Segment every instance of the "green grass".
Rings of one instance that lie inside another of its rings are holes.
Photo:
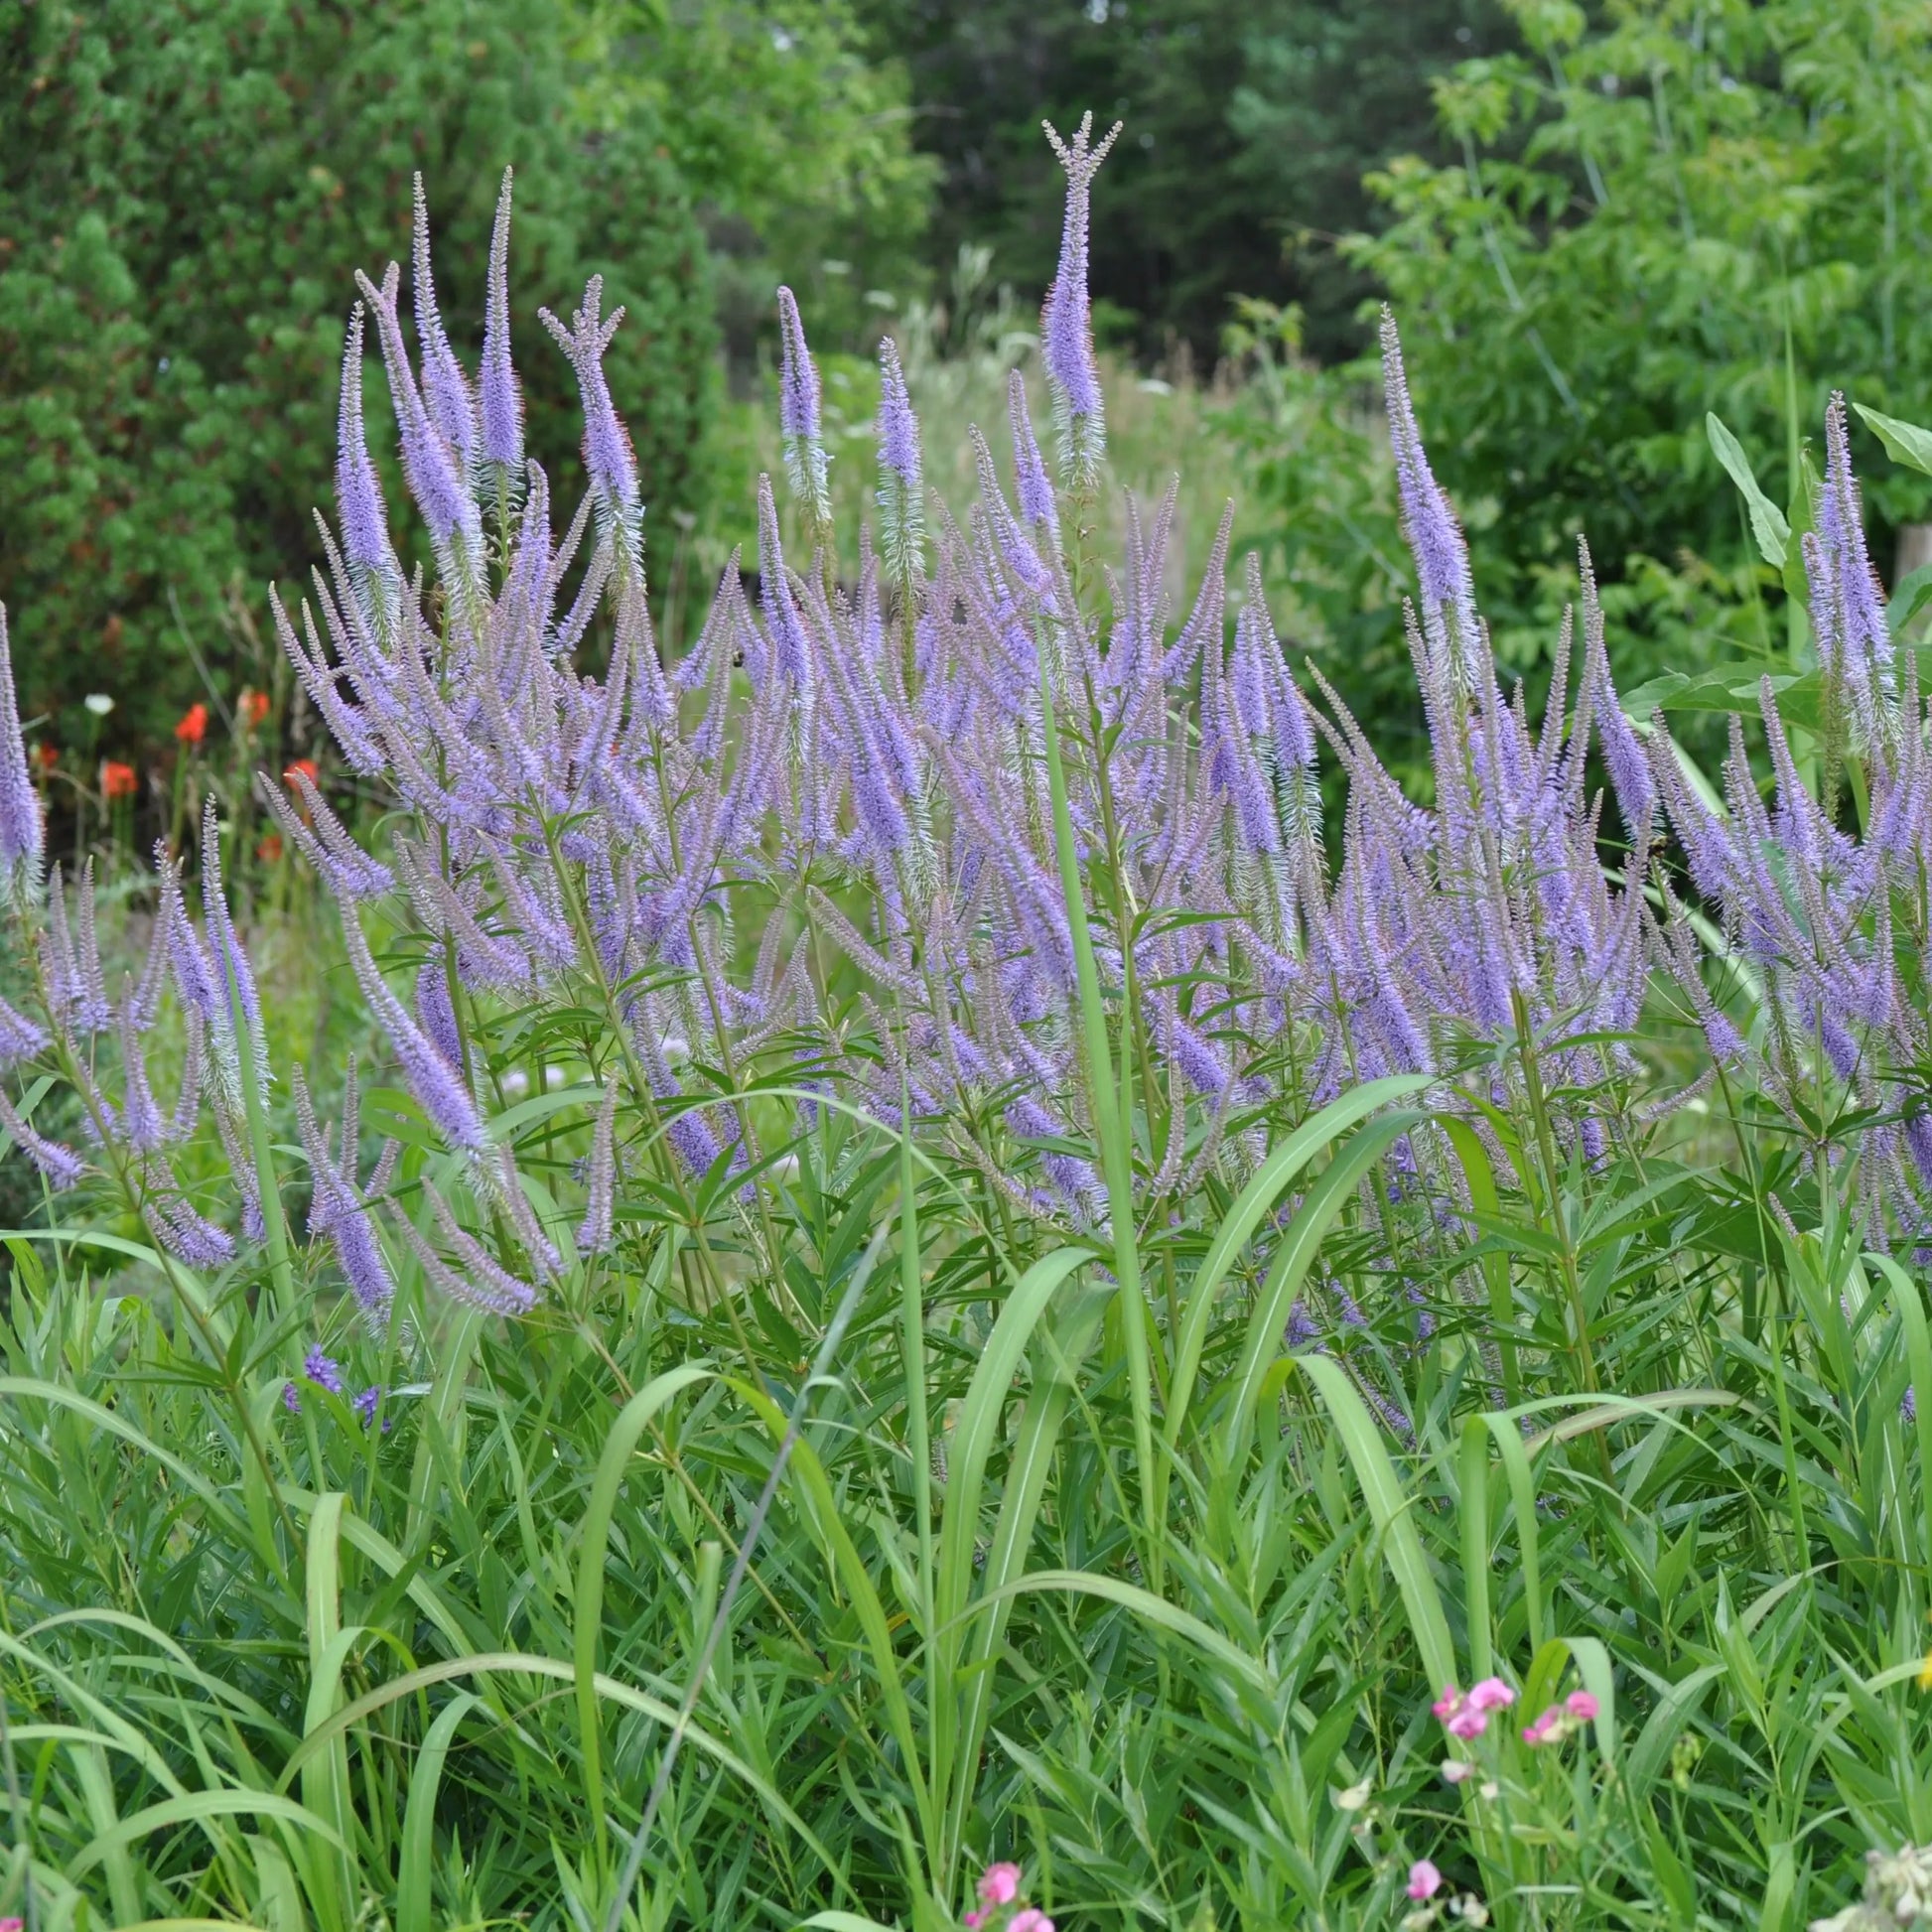
[[[1125,1256],[989,1225],[976,1177],[832,1110],[763,1193],[786,1262],[782,1294],[746,1258],[726,1299],[700,1286],[674,1202],[634,1185],[621,1206],[642,1268],[578,1270],[534,1316],[511,1326],[422,1304],[392,1357],[313,1283],[206,1285],[112,1231],[14,1237],[0,1405],[7,1552],[0,1673],[21,1799],[0,1910],[17,1911],[30,1857],[41,1924],[233,1920],[266,1928],[602,1923],[680,1706],[692,1713],[626,1910],[635,1924],[952,1923],[983,1860],[1020,1859],[1037,1902],[1071,1925],[1374,1925],[1401,1914],[1408,1862],[1427,1853],[1504,1926],[1753,1924],[1772,1932],[1848,1900],[1865,1845],[1932,1836],[1932,1752],[1915,1678],[1927,1635],[1932,1415],[1900,1416],[1907,1381],[1932,1389],[1932,1349],[1916,1271],[1858,1256],[1837,1223],[1740,1258],[1741,1187],[1653,1149],[1644,1172],[1568,1173],[1554,1203],[1496,1199],[1473,1249],[1416,1283],[1436,1323],[1421,1341],[1359,1182],[1396,1129],[1354,1095],[1287,1138],[1236,1200],[1203,1196],[1181,1226],[1140,1232],[1134,1265],[1174,1290],[1122,1306]],[[1525,1692],[1514,1720],[1580,1683],[1603,1702],[1587,1733],[1539,1752],[1485,1738],[1482,1777],[1449,1787],[1431,1697],[1495,1669]],[[318,1338],[387,1393],[376,1429],[313,1385],[290,1416],[281,1396],[290,1344]],[[1348,1291],[1371,1315],[1335,1353],[1282,1354],[1288,1306]],[[1601,1395],[1582,1395],[1556,1250],[1574,1252]],[[794,1408],[805,1418],[755,1543],[756,1505]],[[426,1141],[405,1157],[413,1184],[438,1181]],[[408,1127],[395,1096],[369,1103],[382,1128]]]

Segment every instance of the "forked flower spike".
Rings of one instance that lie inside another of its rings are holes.
[[[1092,114],[1084,114],[1070,144],[1046,121],[1041,125],[1068,178],[1059,262],[1041,313],[1041,351],[1061,429],[1062,466],[1073,483],[1090,483],[1104,452],[1104,408],[1092,339],[1089,282],[1090,186],[1123,127],[1119,121],[1097,144],[1091,141]]]

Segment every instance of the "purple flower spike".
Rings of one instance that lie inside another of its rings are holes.
[[[1466,545],[1453,512],[1432,474],[1413,409],[1393,314],[1384,308],[1381,326],[1385,400],[1406,533],[1418,569],[1426,629],[1439,663],[1447,655],[1467,690],[1481,682],[1480,643]]]
[[[439,553],[457,545],[471,561],[482,556],[482,534],[476,506],[464,484],[457,457],[430,415],[409,364],[398,314],[399,269],[392,262],[379,288],[358,271],[357,282],[376,319],[399,429],[403,469],[410,490]]]
[[[820,437],[821,388],[817,371],[810,354],[795,298],[789,288],[781,285],[777,292],[780,325],[782,360],[780,402],[780,429],[786,437],[807,440]]]
[[[49,1044],[49,1037],[44,1029],[3,1000],[0,1000],[0,1071],[38,1056]]]
[[[417,1020],[427,1037],[452,1068],[460,1071],[467,1062],[450,991],[447,971],[442,958],[430,958],[418,971],[415,1001]]]
[[[10,655],[5,606],[0,604],[0,891],[31,890],[39,885],[43,848],[41,805],[29,773]]]
[[[342,1396],[345,1392],[340,1364],[328,1355],[319,1343],[309,1349],[303,1362],[303,1375],[309,1381],[335,1395]]]
[[[39,1134],[20,1116],[4,1092],[0,1092],[0,1126],[56,1191],[64,1191],[77,1183],[85,1171],[83,1162],[73,1151]]]
[[[282,1404],[286,1412],[292,1416],[299,1416],[302,1412],[300,1392],[295,1382],[291,1380],[284,1383],[282,1393]]]
[[[1009,376],[1009,408],[1012,431],[1020,521],[1030,526],[1042,526],[1057,536],[1056,499],[1034,431],[1023,373],[1016,368]]]
[[[485,329],[480,379],[483,460],[514,472],[520,471],[523,460],[522,402],[511,360],[507,268],[512,187],[512,171],[505,168],[492,233],[487,276]]]
[[[378,482],[367,451],[361,391],[365,309],[359,301],[352,309],[345,343],[339,406],[337,477],[338,507],[346,559],[352,569],[387,578],[395,568]]]
[[[584,455],[588,472],[617,530],[635,536],[635,524],[642,510],[638,474],[629,437],[615,408],[603,368],[603,357],[624,313],[621,306],[607,319],[600,318],[604,279],[595,275],[588,281],[582,306],[573,313],[568,331],[548,309],[539,310],[539,318],[572,363],[579,382],[585,420]]]
[[[924,515],[920,438],[896,345],[890,337],[880,343],[881,396],[877,426],[880,468],[879,503],[882,513],[882,550],[888,564],[902,586],[918,574],[922,561]]]
[[[373,1017],[386,1035],[412,1091],[440,1133],[452,1146],[480,1156],[488,1144],[482,1116],[458,1071],[448,1063],[382,980],[352,909],[345,906],[342,927],[351,968]]]
[[[1104,449],[1103,404],[1093,346],[1088,276],[1090,201],[1092,180],[1122,129],[1118,122],[1098,144],[1091,142],[1092,114],[1085,113],[1069,145],[1048,122],[1041,125],[1068,178],[1059,262],[1041,313],[1042,358],[1062,421],[1064,465],[1071,477],[1082,482],[1090,480]]]
[[[818,525],[830,522],[828,460],[822,440],[820,379],[808,347],[795,298],[787,286],[777,290],[781,341],[780,430],[787,477],[795,493]]]
[[[351,1405],[355,1414],[365,1429],[372,1426],[380,1405],[384,1392],[379,1385],[371,1385],[358,1394]]]
[[[421,173],[415,175],[412,249],[414,313],[422,359],[424,396],[432,422],[461,465],[469,461],[478,444],[476,409],[468,380],[452,348],[439,311],[432,272],[427,205]]]
[[[594,1131],[586,1214],[576,1233],[576,1246],[587,1256],[609,1250],[613,1240],[616,1165],[615,1130],[618,1084],[616,1078],[609,1080]]]
[[[1834,392],[1827,413],[1827,468],[1818,507],[1817,536],[1829,574],[1828,593],[1837,607],[1820,631],[1830,628],[1854,662],[1849,668],[1855,676],[1889,666],[1894,649],[1879,585],[1865,545],[1859,488],[1851,467],[1845,398]]]

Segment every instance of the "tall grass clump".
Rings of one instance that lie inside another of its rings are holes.
[[[1051,434],[1016,378],[968,507],[937,502],[897,349],[883,345],[873,515],[840,576],[817,370],[783,292],[785,500],[759,480],[757,577],[729,568],[694,648],[667,663],[653,638],[638,473],[603,365],[620,314],[541,317],[581,389],[588,495],[567,514],[523,445],[503,190],[477,373],[450,348],[419,213],[406,340],[401,271],[360,279],[344,361],[337,513],[309,599],[275,605],[282,646],[336,753],[262,794],[330,895],[371,1070],[288,1063],[225,883],[222,818],[157,861],[145,948],[101,914],[92,873],[51,873],[12,699],[0,724],[0,850],[11,907],[1,1126],[44,1183],[44,1213],[11,1234],[0,1420],[6,1913],[46,1926],[911,1925],[1585,1927],[1914,1919],[1932,1815],[1932,1741],[1915,1687],[1932,1599],[1932,1349],[1924,1304],[1928,760],[1917,664],[1877,605],[1838,410],[1805,557],[1816,662],[1772,689],[1715,784],[1619,704],[1587,553],[1542,719],[1498,685],[1458,524],[1434,479],[1386,327],[1389,423],[1418,585],[1408,624],[1434,782],[1408,797],[1325,684],[1304,690],[1224,530],[1188,609],[1166,595],[1170,508],[1114,504],[1084,274],[1090,191],[1107,144],[1059,137],[1067,224],[1040,335]],[[385,363],[420,539],[381,500],[360,416],[366,335]],[[346,773],[383,813],[337,815]]]

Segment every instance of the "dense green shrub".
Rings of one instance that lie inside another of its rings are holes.
[[[1737,498],[1724,486],[1704,429],[1714,408],[1740,437],[1779,502],[1788,498],[1799,426],[1816,423],[1831,388],[1915,420],[1924,413],[1932,346],[1914,323],[1931,290],[1927,196],[1932,136],[1932,51],[1924,7],[1907,0],[1632,0],[1597,28],[1569,0],[1509,0],[1531,52],[1465,64],[1437,88],[1443,128],[1461,157],[1446,167],[1415,159],[1394,164],[1373,184],[1397,219],[1349,251],[1384,284],[1403,322],[1417,386],[1438,426],[1444,478],[1479,523],[1480,575],[1500,628],[1546,618],[1551,573],[1569,581],[1576,531],[1586,510],[1599,563],[1623,575],[1629,559],[1728,558],[1744,551]],[[1866,505],[1880,527],[1920,519],[1929,503],[1924,483],[1882,464],[1873,446]]]
[[[918,277],[918,256],[935,165],[912,147],[907,77],[890,44],[874,55],[851,0],[578,0],[583,12],[581,105],[598,126],[625,127],[641,111],[657,124],[689,188],[710,245],[720,317],[735,362],[744,363],[755,340],[772,331],[772,288],[788,283],[813,310],[819,339],[869,348],[879,321],[878,292],[904,292]]]
[[[158,734],[200,690],[169,602],[211,653],[226,586],[302,577],[319,554],[309,506],[329,500],[338,357],[350,271],[408,254],[411,172],[425,172],[445,250],[442,295],[462,352],[481,341],[483,253],[501,168],[518,168],[517,315],[539,448],[568,506],[582,487],[571,444],[545,435],[573,381],[564,358],[536,341],[539,302],[567,311],[594,270],[630,313],[611,351],[612,384],[632,418],[652,520],[699,497],[715,331],[704,248],[677,170],[642,108],[619,125],[584,128],[573,119],[573,80],[550,0],[355,0],[328,8],[234,0],[3,0],[0,15],[0,595],[12,612],[27,712],[54,710],[63,739],[80,737],[79,697],[106,688],[122,700],[112,725],[128,738]],[[370,439],[387,463],[394,441],[385,421]]]

